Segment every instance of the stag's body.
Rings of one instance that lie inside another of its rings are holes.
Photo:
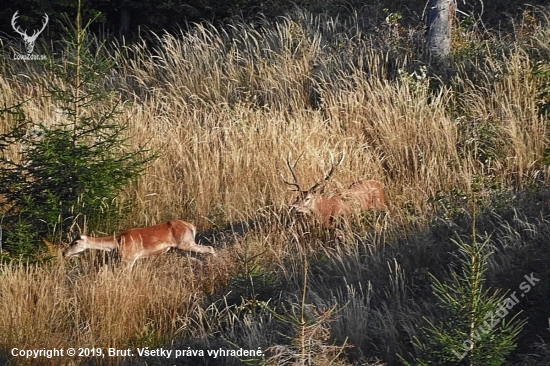
[[[323,226],[332,226],[334,219],[338,217],[347,217],[356,212],[363,210],[372,209],[381,210],[385,209],[385,198],[382,183],[374,180],[363,180],[352,184],[347,190],[337,191],[330,195],[318,192],[303,191],[292,205],[292,209],[298,212],[309,214],[313,214]]]
[[[385,210],[385,195],[382,183],[378,181],[365,179],[352,184],[351,186],[344,190],[336,191],[331,194],[324,194],[324,184],[332,175],[336,167],[342,163],[344,156],[343,154],[340,160],[336,165],[333,164],[330,171],[322,181],[318,182],[308,190],[302,190],[299,185],[294,170],[296,163],[293,168],[287,158],[287,164],[291,172],[294,179],[294,183],[284,182],[295,187],[298,192],[298,196],[291,206],[291,209],[297,212],[308,214],[313,214],[323,226],[332,226],[335,218],[340,217],[346,217],[355,212],[368,209]]]
[[[63,253],[64,257],[69,257],[79,253],[87,249],[95,249],[109,251],[118,250],[122,262],[132,266],[137,259],[164,253],[171,248],[176,248],[184,251],[215,254],[214,249],[210,246],[204,246],[195,243],[196,228],[193,224],[180,220],[174,220],[149,227],[129,229],[118,234],[102,237],[94,237],[83,235],[79,235],[67,249]]]

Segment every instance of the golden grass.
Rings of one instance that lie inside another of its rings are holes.
[[[67,349],[71,347],[96,347],[125,349],[129,347],[156,347],[162,344],[169,344],[179,337],[205,338],[207,333],[200,333],[200,327],[195,326],[197,309],[204,306],[208,293],[214,290],[215,285],[213,277],[223,270],[223,263],[214,273],[204,268],[209,264],[194,262],[176,254],[156,260],[144,261],[135,272],[120,268],[94,266],[94,259],[89,257],[69,262],[57,261],[48,266],[24,266],[16,264],[2,266],[0,290],[2,297],[0,308],[7,315],[0,320],[0,342],[8,355],[13,347],[21,349]],[[41,359],[32,362],[55,364],[70,362],[72,358],[54,358],[49,360]],[[112,357],[108,362],[118,362]]]

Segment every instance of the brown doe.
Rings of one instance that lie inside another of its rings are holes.
[[[102,237],[93,237],[79,234],[77,237],[63,253],[63,257],[70,257],[87,249],[95,249],[107,251],[119,250],[121,261],[131,267],[137,259],[167,252],[171,248],[176,248],[185,251],[203,253],[209,253],[215,256],[216,254],[212,247],[200,245],[195,243],[196,228],[193,224],[180,220],[173,220],[153,226],[129,229],[118,234]]]
[[[316,182],[312,187],[307,190],[303,190],[299,185],[295,170],[296,165],[301,156],[301,154],[292,166],[288,156],[286,162],[294,182],[289,182],[282,177],[284,182],[288,185],[294,187],[293,191],[298,191],[298,196],[291,206],[292,211],[308,214],[313,214],[323,226],[328,227],[333,226],[334,219],[338,217],[346,217],[355,212],[368,209],[386,210],[384,188],[380,181],[364,179],[354,183],[346,189],[342,190],[338,190],[330,194],[325,194],[324,191],[326,183],[331,177],[336,169],[344,160],[343,152],[336,166],[331,155],[331,168],[322,180]]]

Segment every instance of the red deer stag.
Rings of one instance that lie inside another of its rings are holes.
[[[215,256],[216,254],[214,250],[211,246],[204,246],[195,243],[196,228],[193,224],[180,220],[174,220],[148,227],[129,229],[118,234],[102,237],[94,237],[83,235],[78,235],[71,245],[63,252],[63,257],[70,257],[87,249],[95,249],[107,251],[118,250],[119,252],[121,261],[131,267],[137,259],[163,253],[167,251],[171,248],[176,248],[185,251],[203,253],[209,253]]]
[[[308,214],[313,214],[324,227],[332,227],[336,217],[344,216],[345,217],[356,211],[371,209],[386,210],[384,189],[381,182],[374,180],[362,180],[354,183],[345,190],[339,190],[329,194],[324,193],[325,184],[331,177],[337,167],[341,164],[344,159],[344,155],[342,152],[341,158],[335,166],[331,155],[331,169],[322,180],[316,182],[312,187],[307,190],[303,190],[299,184],[295,172],[296,165],[301,156],[301,154],[293,165],[291,165],[288,156],[286,161],[294,182],[289,182],[283,178],[283,180],[286,184],[294,187],[293,190],[298,192],[298,196],[291,206],[292,211]]]

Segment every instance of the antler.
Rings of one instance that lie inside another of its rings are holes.
[[[19,34],[23,36],[27,36],[26,31],[22,31],[19,26],[16,25],[16,21],[18,17],[18,11],[16,11],[13,16],[12,19],[11,24],[14,30]]]
[[[302,190],[299,184],[298,185],[298,180],[295,173],[295,168],[299,159],[300,159],[303,154],[303,151],[296,160],[293,166],[292,167],[289,160],[290,158],[290,152],[286,159],[286,164],[290,171],[294,181],[294,183],[288,182],[288,181],[284,179],[283,175],[281,173],[281,177],[284,183],[288,184],[286,185],[294,186],[295,188],[294,190],[299,192],[302,191]]]
[[[337,167],[343,162],[345,156],[345,152],[342,152],[341,156],[337,164],[335,166],[334,164],[332,152],[330,155],[331,164],[331,168],[329,172],[325,175],[324,179],[315,183],[309,190],[310,192],[314,191],[322,184],[329,180],[332,175]]]
[[[36,36],[41,33],[42,33],[46,26],[47,26],[49,19],[48,15],[45,12],[43,19],[44,17],[43,24],[43,25],[40,31],[35,31],[33,34],[33,38],[35,35],[36,32]]]
[[[22,36],[27,38],[32,39],[38,36],[44,30],[48,23],[49,19],[48,15],[45,13],[43,18],[43,24],[42,28],[38,31],[36,30],[34,31],[32,36],[28,36],[26,33],[26,29],[24,32],[19,26],[16,25],[16,21],[18,18],[18,11],[16,11],[13,16],[12,19],[11,24],[13,28],[16,32]]]

